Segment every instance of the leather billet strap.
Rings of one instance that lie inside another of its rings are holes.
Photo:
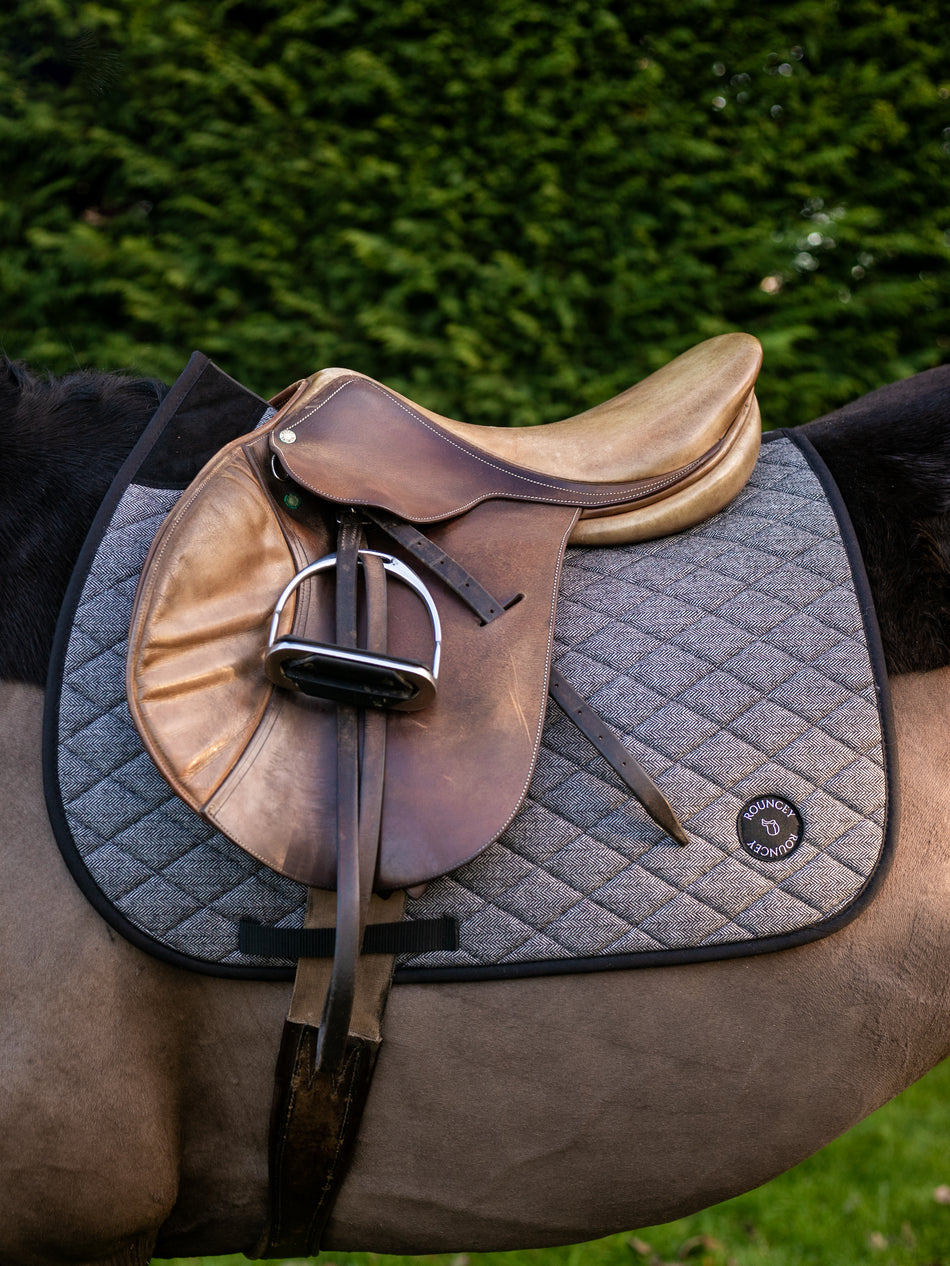
[[[504,599],[495,598],[456,560],[437,546],[414,525],[382,511],[366,510],[365,515],[391,538],[397,541],[418,561],[439,577],[442,583],[473,611],[483,625],[498,619],[522,595],[513,594]]]
[[[557,670],[552,668],[549,683],[549,694],[559,705],[568,719],[573,722],[624,783],[658,826],[683,847],[689,844],[689,837],[674,810],[658,786],[623,744],[614,730],[583,698]]]
[[[332,971],[322,1015],[316,1053],[317,1070],[321,1072],[341,1066],[345,1054],[367,909],[376,871],[385,770],[386,714],[345,704],[337,704],[337,935]],[[358,516],[349,511],[342,514],[337,544],[336,633],[338,646],[355,650],[358,643],[357,596],[363,534]],[[385,651],[387,634],[386,577],[379,557],[363,554],[362,563],[366,592],[367,651]]]

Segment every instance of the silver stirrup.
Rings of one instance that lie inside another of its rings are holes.
[[[279,621],[286,602],[303,581],[337,565],[337,554],[328,555],[306,566],[294,576],[279,597],[272,616],[264,665],[268,678],[279,686],[312,696],[362,707],[385,708],[402,711],[417,711],[427,706],[435,700],[441,654],[442,632],[439,614],[431,594],[415,572],[393,556],[375,550],[359,550],[357,558],[372,556],[382,559],[384,569],[412,589],[425,605],[431,621],[434,643],[431,667],[410,659],[289,637],[277,638]],[[291,669],[297,669],[298,677],[287,675]]]

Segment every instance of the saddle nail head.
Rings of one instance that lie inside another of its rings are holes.
[[[296,440],[296,433],[290,429],[285,429],[279,433],[278,438],[282,443],[289,444],[293,444]]]
[[[299,508],[301,501],[299,495],[292,493],[287,493],[283,498],[283,502],[288,509],[293,510]]]

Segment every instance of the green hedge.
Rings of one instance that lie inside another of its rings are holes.
[[[678,0],[670,6],[590,0],[445,4],[443,0],[112,0],[108,3],[10,0],[0,19],[0,339],[6,352],[60,372],[78,362],[174,376],[194,346],[265,395],[321,365],[342,364],[368,372],[441,411],[493,424],[540,422],[581,409],[620,390],[702,337],[741,328],[759,335],[767,354],[760,395],[768,424],[802,422],[878,384],[950,359],[950,29],[940,0],[919,0],[911,11],[874,0],[799,0],[762,7],[734,0]]]

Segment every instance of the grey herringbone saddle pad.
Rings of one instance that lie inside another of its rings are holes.
[[[557,617],[555,659],[560,669],[612,725],[669,798],[692,838],[686,849],[666,838],[553,703],[526,803],[508,832],[476,860],[431,884],[409,907],[408,918],[456,917],[461,947],[401,958],[397,979],[444,979],[656,964],[781,948],[828,932],[849,919],[869,896],[887,849],[889,747],[881,694],[886,687],[863,573],[814,458],[790,435],[765,442],[753,479],[729,508],[687,533],[637,546],[568,550]],[[284,928],[301,924],[305,890],[254,862],[175,799],[145,753],[128,714],[124,691],[125,639],[137,577],[152,537],[181,490],[126,477],[103,512],[85,553],[58,641],[61,682],[51,695],[48,799],[65,857],[95,906],[133,941],[176,962],[225,975],[289,975],[290,963],[248,957],[238,950],[237,927],[242,918]],[[745,825],[758,815],[758,835]]]

